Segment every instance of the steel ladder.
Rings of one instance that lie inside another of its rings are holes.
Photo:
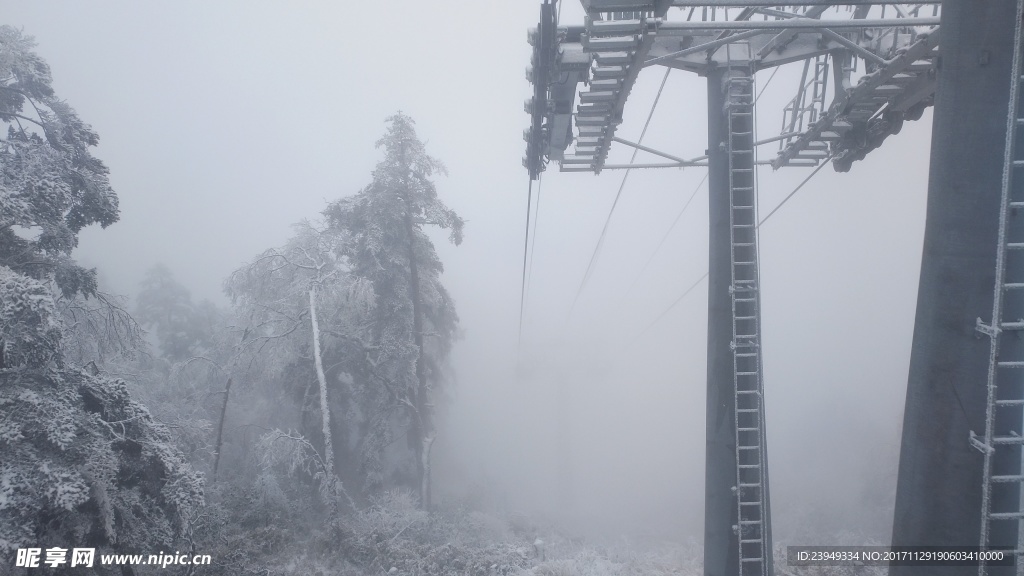
[[[727,45],[729,68],[723,81],[726,94],[726,116],[729,134],[727,143],[730,204],[731,283],[733,374],[735,400],[736,482],[734,488],[737,507],[737,524],[732,527],[738,539],[739,576],[771,576],[771,546],[765,435],[761,346],[760,296],[757,231],[757,199],[756,195],[754,89],[749,46],[741,43]]]
[[[1024,419],[1024,346],[1003,337],[1009,332],[1014,332],[1013,341],[1024,327],[1024,319],[1012,319],[1012,314],[1021,314],[1024,309],[1024,267],[1024,225],[1016,213],[1024,209],[1024,193],[1017,177],[1024,173],[1023,149],[1017,147],[1018,136],[1024,127],[1024,119],[1019,102],[1024,77],[1022,73],[1022,19],[1024,15],[1024,0],[1018,0],[1002,176],[993,304],[990,325],[977,320],[977,329],[991,339],[987,377],[986,417],[984,435],[979,438],[972,430],[969,441],[983,453],[982,499],[980,545],[983,550],[990,548],[994,523],[1013,522],[1016,526],[1016,575],[1024,575],[1024,478],[1024,437],[1019,429]],[[979,566],[979,576],[988,575],[988,567],[982,559]]]

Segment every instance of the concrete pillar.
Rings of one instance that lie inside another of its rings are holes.
[[[1000,193],[1016,1],[1004,0],[947,0],[943,1],[938,78],[934,115],[926,224],[916,319],[905,410],[892,539],[893,545],[978,545],[981,516],[982,454],[968,443],[969,432],[984,433],[989,338],[975,331],[976,319],[991,322]],[[890,576],[977,574],[977,568],[892,567]],[[994,523],[993,544],[1016,544],[1015,523]],[[1015,490],[996,492],[996,507],[1016,506]],[[997,470],[1019,470],[1019,455],[996,461]],[[1009,411],[1001,411],[1002,431],[1021,430],[1020,422],[1010,422]],[[1020,346],[1015,334],[1003,339],[1009,347]],[[895,148],[885,153],[908,153]]]
[[[709,215],[710,235],[709,243],[706,450],[704,576],[734,576],[738,574],[738,541],[732,530],[737,521],[736,498],[731,489],[736,484],[735,406],[732,351],[729,346],[732,338],[732,312],[729,288],[731,280],[728,156],[723,146],[728,140],[728,127],[723,110],[726,98],[723,82],[725,68],[710,71],[707,78],[708,94]]]

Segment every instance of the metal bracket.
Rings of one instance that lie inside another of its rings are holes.
[[[984,323],[979,316],[976,321],[975,329],[979,332],[993,338],[997,337],[1001,331],[998,326],[990,325]]]
[[[972,431],[970,431],[969,436],[969,441],[972,446],[977,449],[983,453],[994,453],[995,449],[991,446],[985,443],[978,439],[977,435]]]

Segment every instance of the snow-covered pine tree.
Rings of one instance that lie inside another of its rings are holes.
[[[0,121],[7,125],[6,138],[0,138],[0,564],[12,566],[14,550],[20,547],[88,547],[139,553],[171,548],[202,501],[201,479],[175,449],[165,428],[129,397],[125,382],[68,365],[64,339],[79,332],[61,321],[70,317],[57,301],[96,295],[96,271],[80,268],[70,256],[80,230],[94,222],[106,227],[117,220],[117,198],[107,180],[107,168],[88,151],[99,139],[66,103],[54,96],[48,65],[32,51],[34,41],[9,26],[0,26]]]
[[[367,378],[361,382],[365,388],[385,389],[385,395],[375,395],[406,413],[410,444],[413,451],[421,506],[430,508],[430,453],[435,434],[434,392],[443,380],[442,369],[456,335],[458,319],[452,300],[439,279],[444,267],[423,227],[434,226],[450,231],[450,241],[457,245],[462,242],[463,220],[440,200],[431,176],[445,171],[441,162],[429,156],[416,134],[413,120],[400,112],[389,118],[387,133],[376,145],[384,148],[385,156],[373,172],[372,182],[357,194],[334,202],[324,212],[332,229],[343,232],[349,240],[341,245],[355,275],[371,280],[377,298],[373,319],[373,345]],[[378,463],[388,442],[382,437],[388,430],[379,423],[372,428],[363,454],[371,465]]]
[[[33,279],[56,282],[63,294],[92,293],[97,289],[95,271],[81,268],[69,256],[78,241],[77,234],[86,226],[97,223],[105,227],[118,220],[118,201],[107,179],[108,170],[102,162],[92,156],[89,148],[98,144],[98,135],[80,119],[72,108],[53,93],[50,70],[46,62],[32,51],[35,41],[10,26],[0,26],[0,121],[7,125],[6,136],[0,141],[0,265]]]

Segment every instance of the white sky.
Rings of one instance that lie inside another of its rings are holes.
[[[395,1],[386,3],[227,1],[0,2],[1,22],[25,28],[53,69],[55,88],[102,137],[96,155],[107,164],[122,206],[119,224],[83,233],[77,256],[119,293],[133,293],[147,268],[161,261],[195,296],[225,304],[220,283],[237,265],[288,237],[293,221],[316,217],[327,201],[355,192],[369,182],[386,117],[399,109],[413,117],[430,153],[445,162],[451,175],[437,181],[442,198],[467,220],[465,243],[456,249],[436,237],[466,334],[453,358],[459,381],[446,408],[448,428],[438,444],[439,488],[481,484],[503,491],[512,506],[556,505],[559,418],[566,421],[576,513],[593,524],[624,529],[645,525],[699,534],[702,525],[706,283],[639,339],[635,336],[707,269],[707,195],[700,192],[667,243],[628,296],[625,292],[703,175],[699,168],[632,173],[590,282],[569,321],[568,311],[623,173],[545,174],[522,353],[525,368],[514,370],[527,178],[521,163],[529,55],[525,29],[537,23],[538,2]],[[893,488],[920,260],[931,112],[843,175],[826,168],[763,227],[761,237],[766,382],[774,515],[777,530],[794,535],[809,523],[887,530],[891,512],[871,503],[873,491]],[[644,143],[681,156],[701,155],[706,147],[705,80],[674,71]],[[784,67],[760,100],[760,138],[777,134],[782,106],[795,92],[796,70]],[[663,72],[657,67],[642,73],[618,134],[636,141]],[[808,172],[763,170],[759,176],[763,213],[778,203]],[[580,23],[582,9],[568,1],[562,22]],[[557,402],[560,383],[572,401],[567,412]]]

